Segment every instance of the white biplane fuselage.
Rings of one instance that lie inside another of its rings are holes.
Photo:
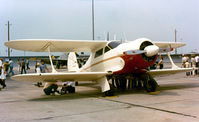
[[[147,39],[137,39],[137,40],[130,42],[126,43],[122,43],[119,41],[106,42],[108,43],[105,47],[101,47],[92,52],[87,62],[79,71],[82,72],[99,72],[101,71],[106,72],[110,71],[114,74],[119,74],[136,73],[143,72],[142,68],[143,69],[145,69],[150,66],[156,61],[159,48],[155,45],[153,44],[151,40]],[[151,49],[146,49],[149,48]]]

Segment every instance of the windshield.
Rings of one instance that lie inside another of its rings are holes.
[[[115,48],[122,43],[119,41],[113,41],[108,44],[108,45],[111,49]]]

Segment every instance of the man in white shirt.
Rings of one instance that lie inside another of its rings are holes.
[[[199,67],[199,58],[198,54],[195,58],[196,63],[196,67]]]
[[[3,60],[4,59],[0,58],[0,76],[1,74],[1,73],[3,65]]]
[[[3,62],[2,63],[3,59],[1,57],[0,62],[0,68],[2,68]]]
[[[196,68],[199,68],[199,58],[198,54],[195,58],[196,64]],[[196,74],[199,74],[199,69],[196,69]]]

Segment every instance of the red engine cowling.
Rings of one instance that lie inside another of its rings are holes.
[[[113,73],[115,74],[119,74],[136,73],[143,72],[143,69],[145,69],[154,64],[157,58],[158,54],[156,54],[152,56],[146,56],[146,54],[144,53],[137,54],[131,55],[124,53],[125,54],[120,57],[124,60],[125,64],[122,70],[115,72]],[[143,51],[144,51],[145,47],[152,45],[153,45],[153,43],[147,40],[140,42],[139,48],[140,52]]]

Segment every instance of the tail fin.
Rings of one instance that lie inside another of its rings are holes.
[[[75,71],[79,70],[79,68],[76,56],[75,52],[70,52],[68,55],[68,62],[67,63],[68,71],[73,72],[77,72]]]

